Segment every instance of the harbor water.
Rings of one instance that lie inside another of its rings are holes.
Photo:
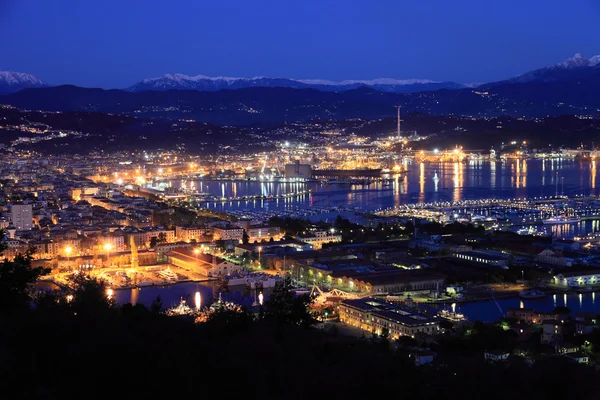
[[[508,308],[531,308],[537,311],[551,312],[556,306],[567,306],[573,313],[580,312],[592,312],[600,314],[600,293],[592,293],[579,294],[575,293],[565,294],[551,294],[544,298],[527,300],[523,300],[517,297],[492,300],[479,301],[456,304],[456,311],[465,315],[468,320],[472,321],[493,322],[505,315]]]
[[[394,207],[410,203],[469,200],[484,198],[517,198],[560,195],[598,194],[596,187],[597,181],[597,161],[566,159],[542,159],[520,160],[515,159],[495,162],[475,160],[464,163],[422,163],[414,162],[407,164],[408,172],[401,175],[389,175],[387,181],[373,181],[370,185],[356,184],[324,184],[317,182],[276,182],[217,180],[199,180],[189,181],[173,180],[161,183],[174,188],[194,187],[196,191],[220,198],[239,198],[245,196],[272,196],[272,199],[221,201],[205,202],[203,206],[221,211],[244,210],[257,210],[274,211],[334,207],[354,207],[366,210],[371,210]],[[310,193],[281,198],[285,194],[293,194],[310,190]]]

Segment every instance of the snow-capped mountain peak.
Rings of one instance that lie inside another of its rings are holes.
[[[337,81],[314,79],[306,79],[296,80],[299,82],[312,85],[329,85],[334,86],[355,85],[360,84],[368,86],[383,85],[408,85],[423,84],[440,83],[440,82],[431,80],[421,79],[411,79],[401,80],[390,78],[377,78],[379,79],[365,80],[349,80]]]
[[[18,72],[8,71],[0,71],[0,81],[6,84],[11,85],[25,84],[36,85],[45,85],[45,83],[35,76],[31,74]]]
[[[211,91],[227,89],[237,89],[251,87],[281,87],[305,89],[309,88],[328,91],[334,91],[347,90],[365,86],[384,91],[399,92],[408,92],[424,90],[435,90],[445,88],[458,88],[463,86],[452,82],[440,82],[423,79],[409,79],[403,80],[388,78],[383,78],[368,80],[351,80],[337,81],[317,79],[295,79],[258,76],[250,78],[219,76],[214,77],[203,75],[190,76],[178,73],[174,73],[155,78],[146,79],[128,88],[129,91],[160,90],[192,90]]]
[[[509,79],[508,82],[521,83],[537,81],[538,82],[567,81],[584,77],[594,73],[593,67],[600,65],[600,55],[594,56],[588,59],[580,53],[576,53],[573,57],[569,58],[562,62],[551,66],[531,71],[514,78]]]
[[[48,86],[47,84],[35,76],[31,74],[18,72],[8,71],[0,71],[0,93],[6,93],[15,92],[27,88],[35,88]]]
[[[222,76],[212,77],[204,75],[189,76],[184,74],[176,73],[172,74],[166,74],[161,77],[146,79],[141,82],[147,83],[158,82],[162,80],[168,80],[176,82],[198,82],[206,80],[211,81],[233,82],[242,81],[262,79],[263,77],[246,78],[234,77],[228,77]]]
[[[563,62],[556,65],[558,67],[566,68],[591,67],[600,64],[600,55],[597,55],[590,58],[589,59],[585,57],[580,53],[576,53],[573,57],[567,59]]]

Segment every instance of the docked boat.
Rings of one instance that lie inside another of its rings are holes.
[[[571,224],[580,222],[582,220],[578,217],[574,216],[569,217],[569,216],[560,215],[562,216],[549,217],[551,218],[543,219],[542,222],[544,224]]]
[[[292,293],[297,296],[308,295],[310,295],[311,291],[310,289],[306,288],[294,288],[293,290],[292,288]]]
[[[162,278],[168,281],[172,282],[177,281],[178,277],[176,273],[172,271],[168,266],[166,269],[159,271],[158,275]]]
[[[531,227],[527,228],[522,228],[518,230],[517,229],[517,234],[520,235],[534,235],[537,231],[535,228]]]
[[[471,222],[481,222],[486,221],[486,217],[481,215],[472,215],[471,218]]]
[[[196,315],[199,311],[187,305],[185,300],[182,297],[179,304],[177,306],[167,309],[164,313],[169,316],[189,316]]]
[[[537,290],[533,290],[529,291],[523,291],[519,293],[519,297],[523,299],[536,299],[543,298],[547,296],[544,292]]]

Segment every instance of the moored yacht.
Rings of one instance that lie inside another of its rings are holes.
[[[545,219],[542,220],[543,224],[568,224],[577,223],[581,221],[580,217],[575,216],[571,216],[559,215],[561,216],[556,216]]]

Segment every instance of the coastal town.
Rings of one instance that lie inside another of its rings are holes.
[[[519,299],[521,307],[501,309],[485,319],[490,322],[501,321],[505,329],[514,331],[521,342],[540,332],[540,344],[555,346],[558,352],[583,363],[590,363],[589,352],[575,344],[599,327],[596,316],[588,312],[571,313],[566,306],[567,296],[593,296],[600,287],[600,235],[591,232],[568,238],[543,228],[599,220],[600,202],[594,195],[566,195],[558,190],[553,196],[515,199],[484,199],[411,204],[379,210],[345,207],[325,207],[315,214],[310,208],[298,209],[292,213],[242,212],[226,212],[198,205],[196,187],[174,190],[151,179],[152,171],[164,175],[159,182],[181,179],[206,183],[231,179],[211,172],[188,171],[202,166],[172,154],[143,154],[117,155],[67,162],[61,156],[9,153],[0,166],[3,175],[0,225],[5,232],[3,257],[10,260],[28,253],[34,265],[46,267],[51,272],[41,280],[65,288],[75,274],[85,273],[105,281],[112,296],[115,291],[162,287],[187,282],[201,282],[213,286],[218,293],[225,288],[253,293],[262,300],[280,281],[290,278],[295,294],[307,293],[314,299],[311,307],[323,324],[339,325],[351,335],[385,336],[395,340],[405,336],[427,343],[430,337],[470,327],[477,318],[460,311],[463,304]],[[284,165],[281,179],[294,181],[307,197],[313,196],[306,183],[329,186],[331,182],[313,181],[311,167],[297,161]],[[533,309],[524,306],[524,302],[553,296],[553,309]],[[325,168],[320,173],[356,178],[357,170]],[[491,352],[485,356],[500,361],[512,354]],[[385,177],[372,175],[381,191],[385,191]],[[263,173],[248,180],[276,179]],[[426,363],[431,357],[423,355],[418,363]],[[309,219],[320,214],[337,217]],[[358,185],[353,180],[337,186]],[[277,199],[263,198],[268,203]]]
[[[3,38],[0,67],[0,394],[7,398],[39,400],[212,397],[222,399],[381,399],[385,398],[487,400],[596,400],[600,391],[600,285],[600,54],[598,1],[562,2],[384,2],[121,1],[36,2],[0,0],[0,29]]]

